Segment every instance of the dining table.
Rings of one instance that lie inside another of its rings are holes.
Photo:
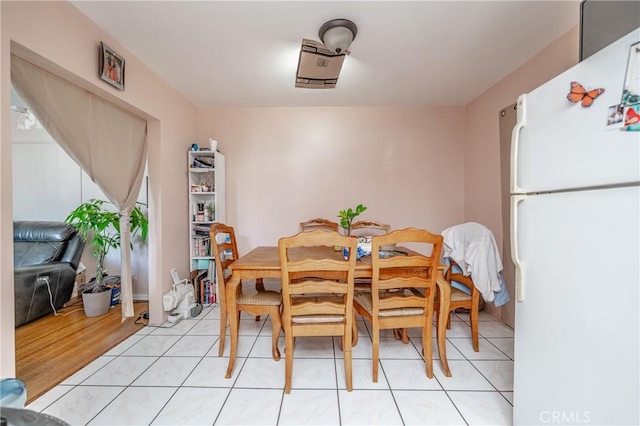
[[[220,308],[226,310],[230,328],[230,355],[225,378],[230,378],[233,372],[237,351],[239,326],[236,311],[236,297],[241,288],[240,283],[244,280],[267,278],[282,278],[281,265],[277,246],[259,246],[240,257],[228,266],[232,271],[232,275],[226,283],[226,301]],[[437,342],[441,367],[445,376],[451,377],[446,355],[446,327],[449,314],[451,287],[442,276],[446,267],[439,265],[437,270],[438,312]],[[337,251],[330,247],[301,247],[290,250],[289,255],[292,260],[309,258],[316,259],[335,258],[340,259],[343,255],[341,250]],[[355,272],[355,278],[366,278],[371,279],[373,270],[371,256],[364,256],[356,261]],[[407,268],[404,272],[408,277],[420,274],[424,275],[424,269]],[[397,250],[409,255],[418,253],[404,247],[398,247]]]

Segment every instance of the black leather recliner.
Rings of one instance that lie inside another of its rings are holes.
[[[76,277],[76,272],[84,247],[84,241],[73,226],[60,222],[32,221],[15,221],[14,226],[14,278],[15,300],[15,326],[17,327],[53,312],[51,304],[57,309],[62,308],[66,302],[70,300]]]

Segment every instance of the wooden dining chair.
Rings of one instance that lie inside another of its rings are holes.
[[[338,223],[326,219],[320,218],[317,218],[309,220],[300,223],[300,231],[304,232],[312,230],[320,230],[318,229],[333,231],[338,231]]]
[[[450,329],[451,313],[459,308],[465,308],[469,311],[472,339],[473,348],[475,352],[479,352],[479,346],[478,315],[480,307],[481,297],[480,293],[475,286],[470,276],[463,275],[462,270],[454,260],[450,258],[450,265],[446,272],[444,277],[450,286],[454,281],[465,286],[470,294],[459,289],[451,285],[451,295],[449,319],[446,327]]]
[[[291,386],[295,338],[305,336],[339,336],[344,354],[346,385],[348,391],[352,391],[352,336],[355,326],[353,307],[354,277],[357,243],[356,239],[341,235],[334,231],[314,230],[279,239],[278,245],[282,274],[283,318],[283,325],[285,337],[285,393],[291,393]],[[298,247],[318,247],[317,255],[311,255],[308,259],[295,255]],[[348,260],[344,260],[343,254],[332,249],[337,245],[349,248]]]
[[[255,293],[243,294],[242,284],[238,286],[237,307],[237,312],[227,312],[226,305],[226,283],[231,276],[231,271],[227,267],[238,258],[238,253],[234,228],[225,224],[216,222],[211,225],[210,232],[210,237],[214,255],[217,281],[219,294],[219,302],[221,306],[220,325],[219,356],[223,356],[227,322],[227,315],[237,315],[239,320],[241,310],[257,316],[269,313],[272,324],[272,356],[275,361],[281,360],[277,342],[282,328],[281,315],[282,298],[280,293],[272,291],[266,291],[257,286]]]
[[[354,297],[354,307],[372,326],[373,383],[378,381],[380,329],[405,329],[411,327],[422,327],[423,353],[427,377],[433,378],[432,341],[432,325],[436,287],[437,270],[442,250],[443,237],[422,229],[409,228],[401,230],[393,231],[388,234],[372,237],[372,280],[370,292],[356,291]],[[430,255],[417,254],[413,255],[396,254],[391,256],[384,254],[380,255],[381,247],[391,244],[411,244],[412,249],[421,253],[430,251]],[[410,277],[405,276],[407,268],[414,271]]]

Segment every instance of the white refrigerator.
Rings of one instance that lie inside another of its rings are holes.
[[[640,27],[589,58],[518,99],[517,108],[518,122],[513,131],[511,159],[511,252],[516,268],[515,350],[514,367],[514,423],[518,425],[545,424],[586,424],[605,425],[640,424],[640,291],[640,132],[622,130],[606,123],[614,121],[611,107],[620,104],[624,87],[636,91],[640,85]],[[574,80],[588,89],[605,88],[588,108],[567,98]]]

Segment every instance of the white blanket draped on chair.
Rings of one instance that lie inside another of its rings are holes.
[[[464,276],[470,276],[485,301],[492,302],[499,306],[507,302],[509,298],[502,275],[503,265],[493,233],[486,226],[473,222],[453,226],[443,231],[444,243],[443,257],[453,259],[461,268]]]

